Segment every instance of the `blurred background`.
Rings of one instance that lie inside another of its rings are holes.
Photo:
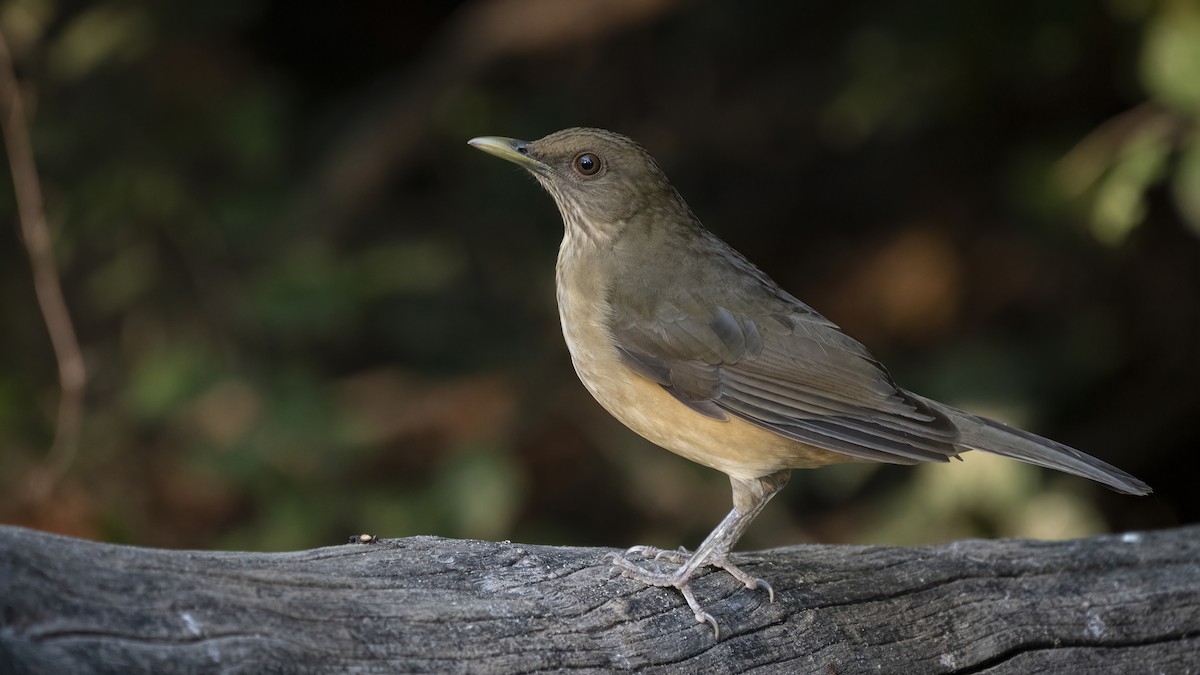
[[[0,23],[30,122],[58,278],[88,374],[77,448],[54,447],[61,395],[56,357],[36,292],[7,167],[0,188],[5,243],[0,252],[0,522],[116,542],[210,549],[281,550],[342,543],[361,531],[389,537],[426,534],[550,544],[695,546],[731,505],[726,477],[649,445],[607,416],[576,380],[558,326],[552,274],[562,224],[550,198],[522,171],[469,148],[464,141],[485,133],[532,139],[567,126],[606,126],[646,144],[704,223],[794,293],[871,347],[906,388],[1040,432],[1123,467],[1156,488],[1151,498],[1121,497],[1087,481],[973,453],[947,466],[846,466],[799,472],[746,536],[741,549],[813,542],[925,543],[975,536],[1063,537],[1200,522],[1196,488],[1200,394],[1200,5],[1186,0],[787,3],[658,0],[296,3],[277,0],[125,1],[13,0],[0,3]]]

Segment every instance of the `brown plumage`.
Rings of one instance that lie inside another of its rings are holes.
[[[696,568],[721,566],[749,587],[771,588],[729,563],[728,552],[770,497],[785,485],[791,470],[854,460],[907,464],[948,460],[967,450],[981,450],[1089,478],[1126,494],[1148,495],[1150,487],[1119,469],[1057,442],[955,409],[900,388],[867,349],[807,305],[780,288],[759,269],[703,227],[645,149],[626,137],[602,129],[563,129],[534,142],[492,137],[472,139],[471,145],[527,168],[555,199],[566,227],[557,265],[557,292],[564,335],[580,380],[605,409],[636,432],[664,448],[730,475],[735,507],[693,555],[636,547],[613,562],[627,575],[654,585],[678,587],[701,622],[717,627],[715,619],[699,607],[688,584]],[[681,566],[670,574],[643,568],[630,558],[635,554],[671,558]]]

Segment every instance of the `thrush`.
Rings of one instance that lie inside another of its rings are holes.
[[[1061,443],[937,402],[901,388],[871,352],[825,317],[778,286],[764,272],[704,228],[646,149],[627,137],[603,129],[570,128],[531,142],[501,137],[474,138],[468,144],[527,169],[555,200],[565,227],[555,272],[562,331],[578,377],[602,407],[632,430],[659,446],[730,476],[734,507],[693,553],[636,546],[612,560],[624,575],[654,586],[678,588],[700,623],[708,623],[719,638],[719,625],[695,598],[689,582],[700,568],[722,568],[748,588],[763,588],[774,601],[772,586],[733,564],[730,550],[775,493],[787,484],[792,470],[848,462],[920,463],[946,462],[967,450],[983,451],[1088,478],[1125,494],[1146,495],[1152,489],[1128,473]],[[642,562],[649,558],[665,558],[679,566],[669,571]]]

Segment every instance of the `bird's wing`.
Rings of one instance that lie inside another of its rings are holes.
[[[625,315],[609,327],[624,364],[662,386],[679,400],[703,415],[722,420],[732,415],[795,440],[860,459],[909,464],[924,461],[946,461],[955,455],[956,426],[944,415],[897,386],[880,363],[861,344],[841,332],[837,326],[796,300],[774,302],[745,313],[692,301],[689,297],[658,303],[653,312],[641,316]]]

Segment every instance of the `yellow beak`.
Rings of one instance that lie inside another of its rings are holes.
[[[550,172],[550,167],[544,163],[529,156],[529,142],[512,138],[488,136],[469,139],[468,144],[487,153],[522,166],[527,169],[542,172]]]

